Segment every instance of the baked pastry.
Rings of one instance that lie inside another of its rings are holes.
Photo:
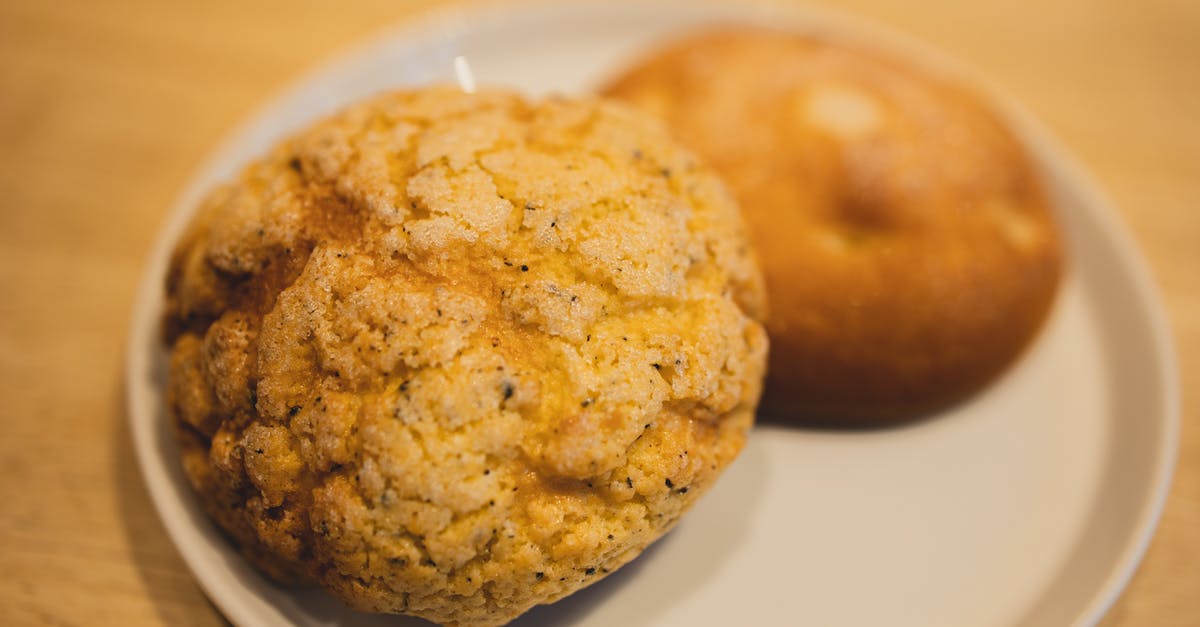
[[[174,254],[168,277],[169,410],[179,433],[183,466],[205,509],[258,567],[281,581],[316,581],[357,610],[411,614],[448,625],[497,625],[594,582],[626,563],[673,525],[739,452],[756,409],[766,357],[762,284],[732,197],[714,175],[668,138],[659,123],[629,108],[592,100],[551,99],[533,104],[511,93],[427,89],[392,93],[358,104],[285,141],[232,182],[210,194]]]
[[[1060,272],[1060,246],[1048,203],[1032,164],[1003,122],[977,94],[957,80],[868,48],[830,38],[752,28],[728,28],[687,37],[648,57],[602,90],[663,118],[679,138],[716,167],[738,197],[763,264],[772,308],[766,325],[772,346],[763,411],[774,418],[835,426],[878,426],[921,416],[964,399],[996,377],[1034,336],[1052,303]]]

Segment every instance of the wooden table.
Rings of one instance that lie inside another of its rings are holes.
[[[0,0],[0,597],[0,623],[23,625],[218,625],[223,620],[204,598],[162,529],[143,488],[132,454],[121,395],[122,350],[133,294],[148,247],[175,195],[217,138],[282,85],[331,53],[430,3],[381,0],[311,3],[292,0],[179,2],[148,0],[42,1]],[[1200,625],[1200,394],[1200,277],[1200,9],[1192,0],[1049,2],[1034,11],[987,0],[912,2],[897,0],[850,0],[847,9],[906,30],[974,64],[1030,107],[1078,154],[1112,193],[1149,258],[1171,315],[1183,373],[1184,427],[1180,464],[1161,528],[1135,579],[1105,624],[1134,626]]]

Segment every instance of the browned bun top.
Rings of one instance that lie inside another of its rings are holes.
[[[839,426],[891,424],[959,402],[995,378],[1029,341],[1049,311],[1061,270],[1061,250],[1048,202],[1031,163],[1009,129],[980,96],[961,82],[881,52],[824,37],[741,28],[708,32],[681,40],[654,54],[602,91],[663,117],[679,138],[715,166],[737,195],[764,267],[771,309],[767,325],[772,344],[765,412],[783,418]]]

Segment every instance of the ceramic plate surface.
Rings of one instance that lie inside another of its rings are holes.
[[[1173,468],[1178,424],[1178,382],[1164,317],[1143,263],[1103,194],[1034,120],[997,96],[1037,160],[1054,200],[1067,242],[1069,267],[1054,310],[1038,341],[1002,379],[968,404],[919,425],[890,431],[842,433],[757,426],[743,455],[672,533],[623,570],[556,605],[534,609],[519,625],[706,625],[987,626],[1092,624],[1099,619],[1127,581],[1153,533]],[[136,448],[149,491],[174,542],[211,600],[238,626],[416,625],[421,620],[354,614],[320,591],[276,588],[247,566],[199,511],[179,467],[164,404],[164,352],[157,339],[167,252],[205,189],[229,177],[285,134],[351,101],[390,87],[452,80],[452,58],[466,55],[480,83],[513,86],[532,94],[585,92],[666,37],[714,22],[753,22],[800,30],[836,31],[948,66],[950,62],[912,42],[850,19],[805,9],[753,5],[594,2],[582,4],[492,5],[444,10],[409,22],[304,78],[230,137],[186,188],[160,237],[142,283],[130,335],[127,378],[129,411]]]

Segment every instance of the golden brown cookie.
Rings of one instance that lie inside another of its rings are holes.
[[[961,401],[995,378],[1031,339],[1049,310],[1060,274],[1060,246],[1048,204],[1031,163],[1011,133],[980,97],[958,82],[879,52],[830,39],[749,28],[708,32],[679,41],[652,55],[602,91],[664,118],[676,135],[715,167],[737,194],[764,268],[771,305],[767,327],[772,347],[764,405],[769,414],[785,419],[840,426],[893,424]]]
[[[206,509],[260,568],[278,579],[318,582],[356,609],[409,614],[451,625],[496,625],[595,582],[634,557],[673,525],[739,452],[756,409],[766,357],[761,280],[731,194],[646,115],[611,103],[558,99],[532,103],[510,93],[430,89],[387,94],[356,105],[296,135],[209,196],[173,256],[168,278],[169,406],[180,436],[183,465]]]

